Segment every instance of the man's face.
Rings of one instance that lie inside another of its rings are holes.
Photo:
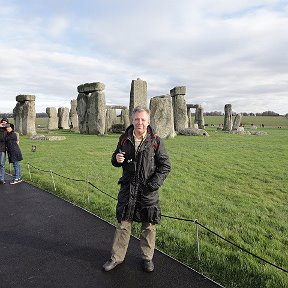
[[[142,111],[144,112],[136,112],[133,116],[132,123],[134,127],[134,129],[136,136],[139,136],[145,133],[149,124],[149,117],[147,113],[148,112]]]

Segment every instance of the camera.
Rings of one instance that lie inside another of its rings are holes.
[[[10,127],[10,124],[5,124],[4,126],[5,128]]]

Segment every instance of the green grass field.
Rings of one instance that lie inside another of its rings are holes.
[[[196,137],[178,136],[171,140],[164,140],[171,160],[172,170],[160,192],[163,215],[197,220],[203,225],[253,253],[288,270],[288,210],[287,206],[288,194],[287,172],[288,154],[288,128],[274,129],[270,128],[258,129],[268,132],[267,136],[237,135],[228,134],[211,127],[207,127],[210,137]],[[201,261],[197,261],[196,225],[192,222],[181,221],[162,217],[162,224],[158,226],[157,243],[158,248],[227,287],[288,287],[288,277],[287,273],[261,261],[226,242],[200,227],[199,229]],[[117,198],[118,187],[117,182],[122,170],[111,166],[110,158],[120,135],[110,135],[101,137],[92,135],[83,135],[66,131],[55,132],[48,135],[66,135],[66,141],[33,141],[22,135],[20,146],[24,156],[22,163],[22,173],[24,178],[29,181],[27,162],[42,170],[51,170],[59,175],[79,179],[87,179],[107,194]],[[54,175],[57,191],[54,190],[50,174],[31,167],[31,174],[33,183],[87,209],[115,224],[115,201],[87,183],[74,181]],[[31,153],[31,145],[37,145],[37,153]],[[140,226],[136,225],[133,232],[137,235]]]

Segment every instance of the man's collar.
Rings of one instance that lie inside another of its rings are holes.
[[[139,139],[140,140],[145,139],[147,135],[147,128],[146,131],[139,137],[137,137],[133,128],[133,135],[135,139]]]

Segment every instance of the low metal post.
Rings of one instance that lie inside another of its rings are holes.
[[[30,179],[31,183],[32,182],[32,178],[30,169],[30,165],[28,162],[27,167],[28,165],[28,171]]]
[[[56,189],[55,180],[54,179],[52,170],[50,170],[51,177],[53,182],[54,190],[56,193]]]

